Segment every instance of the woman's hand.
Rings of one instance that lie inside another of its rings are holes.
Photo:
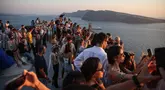
[[[153,57],[152,59],[147,61],[148,62],[145,62],[139,75],[142,76],[146,76],[150,74],[154,71],[156,70],[156,62]]]
[[[38,79],[35,73],[33,72],[29,72],[26,70],[25,69],[23,73],[25,77],[25,81],[24,84],[19,87],[18,90],[22,90],[20,89],[24,86],[32,87],[33,88],[37,88],[35,87],[41,83]]]
[[[156,61],[151,61],[148,65],[148,71],[150,74],[154,71],[156,71]]]

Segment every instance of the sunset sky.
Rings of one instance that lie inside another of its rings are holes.
[[[146,16],[160,18],[164,18],[165,20],[165,0],[0,0],[0,13],[17,14],[26,14],[45,15],[57,15],[64,12],[71,12],[79,10],[87,10],[85,9],[92,10],[110,10],[115,11],[128,13]]]

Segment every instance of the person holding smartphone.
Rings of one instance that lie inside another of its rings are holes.
[[[5,86],[4,90],[23,90],[21,89],[25,86],[34,88],[36,90],[51,90],[45,86],[42,82],[40,82],[37,76],[34,72],[29,72],[26,70],[24,70],[23,74],[18,76],[19,77],[16,77],[13,79],[7,82]]]

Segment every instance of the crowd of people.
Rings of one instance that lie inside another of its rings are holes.
[[[0,45],[2,52],[8,56],[12,57],[12,59],[6,58],[3,60],[5,62],[10,60],[15,62],[19,68],[21,64],[25,65],[29,64],[22,60],[22,57],[26,57],[29,62],[35,67],[35,72],[24,71],[22,76],[6,84],[5,90],[21,90],[22,87],[26,86],[34,88],[37,90],[50,90],[47,86],[48,83],[51,83],[57,88],[62,88],[62,90],[78,90],[76,89],[85,90],[83,89],[92,90],[149,90],[152,88],[159,90],[164,90],[165,80],[165,63],[163,55],[165,54],[165,48],[159,48],[155,49],[155,55],[143,55],[139,63],[135,63],[135,53],[131,52],[124,51],[124,42],[117,35],[114,40],[110,33],[102,33],[104,32],[97,33],[93,32],[91,23],[88,27],[82,27],[78,24],[71,21],[72,20],[63,16],[65,15],[61,15],[57,18],[49,22],[45,21],[41,21],[38,17],[35,21],[33,19],[31,23],[31,26],[27,27],[21,24],[21,28],[18,30],[11,25],[8,20],[4,26],[1,20],[0,23],[0,31],[1,29],[0,38],[1,43]],[[47,48],[47,43],[51,43],[51,50],[49,58],[44,57]],[[52,65],[54,73],[52,79],[48,77],[49,72]],[[60,76],[62,79],[63,83],[62,87],[60,87],[58,82]],[[60,71],[62,76],[59,75]],[[1,56],[2,58],[6,56]],[[154,85],[153,83],[157,81]],[[62,67],[62,69],[59,68]]]

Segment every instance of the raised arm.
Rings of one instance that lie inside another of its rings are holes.
[[[137,85],[134,80],[129,80],[127,81],[126,81],[122,83],[117,84],[110,86],[108,86],[106,90],[122,90],[120,89],[125,90],[132,90],[138,87],[137,86]],[[148,81],[155,80],[161,78],[158,76],[146,76],[142,77],[137,77],[137,79],[140,84],[144,84],[148,82]]]

